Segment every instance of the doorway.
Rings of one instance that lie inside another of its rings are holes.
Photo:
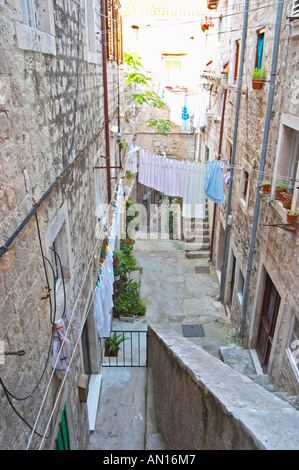
[[[264,373],[267,373],[270,354],[272,346],[276,323],[281,299],[268,273],[266,273],[265,284],[262,305],[258,336],[256,348],[256,351]]]

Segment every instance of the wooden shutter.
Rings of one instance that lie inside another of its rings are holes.
[[[114,54],[113,47],[113,4],[112,6],[113,0],[107,0],[107,31],[108,45],[107,50],[108,58],[107,56],[108,61],[113,61]]]

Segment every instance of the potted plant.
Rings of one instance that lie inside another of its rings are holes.
[[[283,193],[287,192],[287,185],[284,183],[280,183],[276,185],[276,191],[275,195],[276,199],[281,200],[282,196]]]
[[[115,331],[114,333],[110,335],[110,337],[105,340],[105,356],[117,357],[118,356],[119,348],[121,343],[128,339],[122,334],[117,335]]]
[[[262,192],[267,193],[269,193],[270,192],[271,184],[269,181],[264,181],[261,183],[262,191]]]
[[[291,210],[292,203],[293,197],[293,193],[289,192],[285,192],[281,194],[283,195],[282,196],[281,201],[283,205],[284,208],[288,210]]]
[[[299,213],[299,211],[297,210],[293,211],[289,210],[287,210],[287,222],[292,223],[294,223]]]
[[[252,74],[252,88],[256,90],[257,90],[261,89],[265,80],[266,74],[264,70],[262,69],[255,68],[253,73]]]

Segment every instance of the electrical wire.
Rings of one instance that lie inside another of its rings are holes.
[[[74,316],[76,310],[77,304],[81,298],[81,293],[83,289],[88,275],[90,271],[90,267],[94,259],[94,256],[98,248],[100,239],[99,236],[95,245],[91,256],[84,276],[81,282],[81,286],[78,294],[75,301],[65,333],[65,338],[67,338]],[[53,370],[51,375],[40,406],[31,435],[28,442],[27,446],[27,450],[29,449],[31,444],[35,429],[40,418],[41,414],[52,380],[55,373],[55,368],[58,362],[60,353],[62,348],[62,345],[60,349],[57,356],[56,362],[53,366]],[[74,355],[74,354],[80,339],[82,330],[84,323],[83,323],[75,344],[75,345],[68,368],[69,371]],[[108,213],[113,204],[113,200],[115,196],[117,190],[117,186],[116,184],[112,197],[112,199],[109,204],[107,212]],[[62,382],[61,390],[66,378],[67,374],[65,375]],[[47,427],[45,431],[47,433]]]

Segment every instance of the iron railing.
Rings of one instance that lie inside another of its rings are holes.
[[[112,330],[111,334],[121,335],[124,340],[120,345],[119,351],[117,356],[115,357],[108,355],[108,350],[104,348],[104,355],[102,365],[102,367],[147,367],[148,361],[148,332],[144,330],[140,331],[122,330]]]

